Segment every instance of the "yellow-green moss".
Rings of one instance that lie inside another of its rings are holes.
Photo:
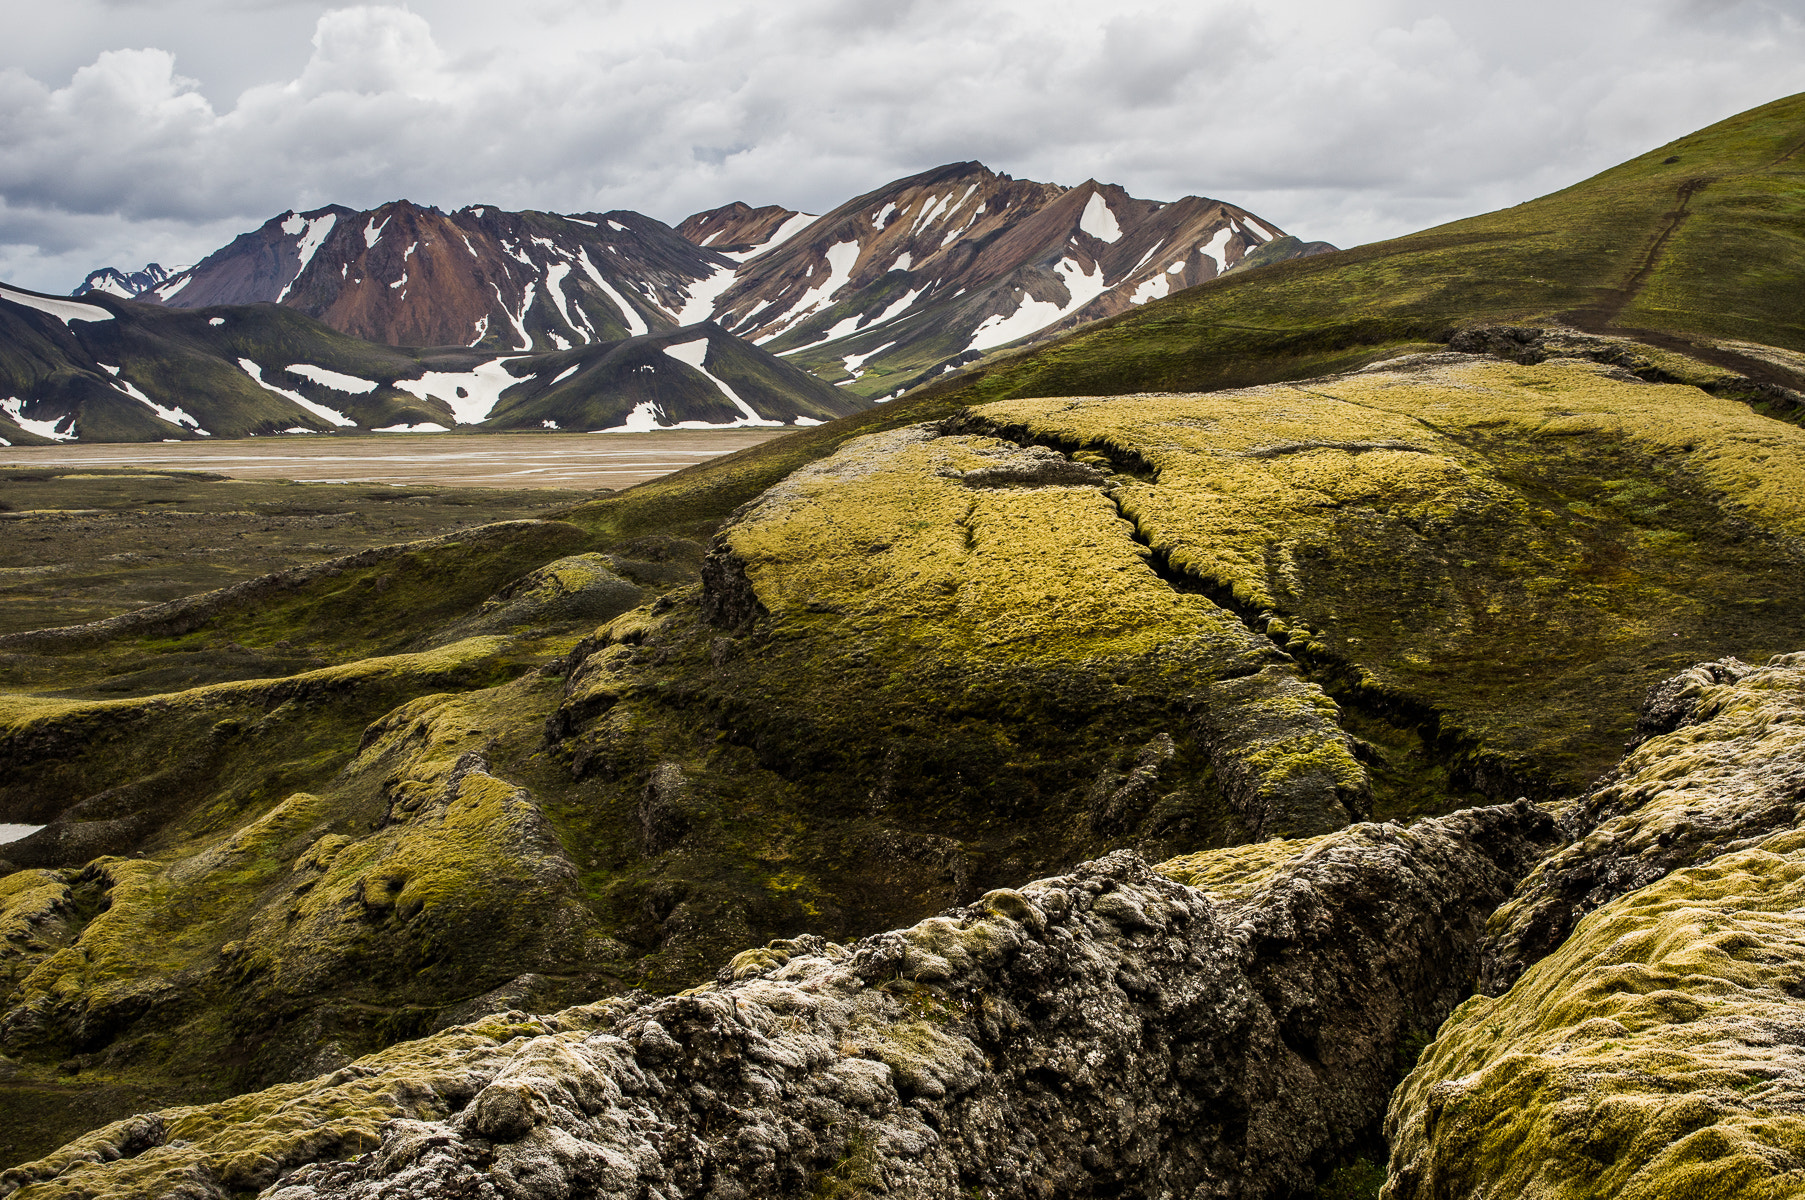
[[[1388,1125],[1394,1153],[1389,1197],[1463,1196],[1643,1200],[1797,1196],[1805,1180],[1805,1116],[1797,1103],[1805,1058],[1797,1044],[1797,981],[1805,977],[1805,834],[1794,831],[1656,882],[1589,915],[1562,947],[1536,965],[1501,999],[1473,998],[1457,1009],[1394,1098]]]
[[[1200,852],[1167,860],[1156,867],[1158,872],[1176,881],[1209,893],[1214,897],[1233,903],[1250,900],[1267,886],[1280,871],[1331,835],[1301,839],[1273,839],[1253,844]]]

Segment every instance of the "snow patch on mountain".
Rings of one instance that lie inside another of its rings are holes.
[[[18,427],[31,433],[56,441],[74,441],[79,437],[74,430],[74,419],[72,415],[49,421],[31,419],[23,415],[24,402],[16,398],[0,399],[0,410]],[[65,426],[59,431],[58,425]]]
[[[561,261],[548,264],[545,271],[546,292],[567,325],[580,335],[584,333],[583,326],[572,316],[562,284],[571,269],[570,263]],[[591,339],[584,337],[585,342]]]
[[[581,257],[582,264],[594,283],[619,309],[627,326],[629,336],[643,336],[649,332],[649,325],[633,306],[604,277],[590,260],[585,249]],[[694,304],[693,300],[684,307],[686,314]],[[699,320],[708,319],[704,314]],[[727,282],[731,282],[731,270]]]
[[[1129,297],[1130,303],[1140,305],[1152,300],[1165,297],[1169,291],[1169,275],[1162,273],[1143,281]]]
[[[627,415],[622,425],[594,431],[604,433],[629,432],[650,432],[673,427],[661,424],[662,412],[654,401],[644,401],[635,406]]]
[[[89,277],[87,292],[98,292],[123,299],[133,298],[137,293],[133,291],[122,275],[115,270],[108,269],[103,273],[97,272]],[[79,291],[75,294],[87,294]]]
[[[1198,247],[1198,254],[1214,260],[1217,275],[1226,270],[1226,247],[1234,232],[1231,226],[1225,224],[1211,239],[1208,243]]]
[[[116,379],[113,386],[131,398],[145,405],[162,420],[176,426],[187,426],[199,435],[210,437],[210,432],[202,428],[197,420],[179,407],[167,408],[156,403],[131,383],[123,379]],[[108,368],[116,377],[119,373],[119,368]]]
[[[764,242],[743,251],[733,252],[723,252],[725,256],[739,262],[744,262],[778,247],[805,229],[816,220],[818,215],[799,212],[789,218],[773,232],[772,236]]]
[[[850,282],[852,269],[860,255],[860,244],[855,240],[834,243],[825,253],[828,269],[828,277],[803,295],[789,311],[784,327],[792,327],[799,321],[829,302],[833,296]],[[758,341],[771,340],[769,336]]]
[[[508,373],[503,365],[508,359],[504,357],[480,365],[467,372],[428,372],[417,379],[397,380],[394,386],[421,399],[434,398],[448,404],[459,424],[476,424],[487,418],[499,400],[502,392],[521,381]]]
[[[295,391],[277,386],[264,380],[261,367],[249,358],[240,358],[237,363],[258,385],[271,392],[288,399],[310,412],[339,427],[355,427],[356,421],[342,413],[310,400]]]
[[[722,395],[744,414],[741,420],[720,425],[704,422],[679,422],[675,428],[766,427],[781,427],[783,422],[764,419],[724,381],[706,369],[706,360],[711,345],[707,336],[695,340],[665,346],[662,351],[668,356],[696,370],[718,389]]]
[[[374,217],[370,217],[363,234],[367,249],[373,249],[382,235],[383,230],[388,222],[386,217],[379,226]]]
[[[897,344],[893,340],[868,352],[851,354],[844,356],[843,363],[846,370],[856,379],[863,375],[863,364],[869,359]]]
[[[113,319],[113,314],[105,309],[92,305],[31,295],[0,286],[0,298],[55,316],[67,326],[74,321],[95,322]]]
[[[520,344],[514,348],[523,351],[531,351],[534,342],[524,327],[524,317],[534,302],[537,284],[529,283],[526,287],[522,303],[518,315],[509,310],[505,300],[502,296],[498,285],[491,283],[491,287],[504,313],[508,318],[520,340]]]
[[[1121,229],[1116,217],[1101,192],[1093,192],[1087,202],[1079,221],[1079,229],[1106,243],[1113,243],[1121,238]]]
[[[913,304],[922,293],[923,289],[916,288],[910,290],[869,321],[863,328],[871,328],[885,324],[899,315]]]
[[[403,423],[389,426],[375,428],[371,432],[380,433],[438,433],[451,432],[448,428],[439,423],[425,422],[411,425]]]
[[[352,395],[369,394],[379,385],[375,382],[307,364],[291,364],[284,369],[288,372],[309,379],[324,386]]]
[[[1088,273],[1072,258],[1063,258],[1054,268],[1066,285],[1070,298],[1064,306],[1051,301],[1036,300],[1024,292],[1017,310],[1008,316],[992,315],[979,325],[965,351],[990,349],[1023,338],[1060,320],[1081,308],[1105,290],[1102,268],[1098,266],[1094,275]]]
[[[897,205],[892,201],[887,203],[872,218],[873,227],[879,230],[883,229],[890,215],[897,211]]]
[[[912,253],[908,251],[903,251],[887,271],[906,271],[912,268],[913,262]]]
[[[313,257],[337,222],[337,214],[328,213],[318,218],[308,220],[296,214],[283,224],[284,231],[293,234],[303,234],[297,246],[299,261],[295,276],[282,290],[275,301],[281,303],[306,271]]]

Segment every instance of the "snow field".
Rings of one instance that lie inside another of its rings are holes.
[[[314,402],[296,392],[271,384],[263,379],[261,366],[247,358],[240,358],[237,363],[257,384],[267,390],[290,400],[309,412],[339,427],[354,427],[357,422],[342,413]]]
[[[1101,192],[1092,192],[1079,221],[1079,229],[1106,243],[1115,243],[1122,235],[1118,221]]]
[[[101,307],[76,302],[29,295],[0,285],[0,298],[55,316],[67,326],[74,321],[94,322],[113,319],[113,314]]]
[[[288,372],[314,381],[323,385],[351,395],[367,394],[376,389],[377,383],[327,369],[305,364],[291,364],[284,369]]]
[[[604,277],[590,260],[586,249],[582,251],[580,261],[595,284],[620,310],[627,327],[629,336],[643,336],[649,332],[649,327],[644,319]],[[686,304],[685,313],[691,307]]]
[[[282,227],[284,231],[293,234],[302,234],[297,250],[299,260],[295,275],[277,296],[277,303],[281,302],[306,270],[311,260],[337,222],[337,215],[330,213],[310,221],[295,214]]]
[[[1053,268],[1065,284],[1070,298],[1064,306],[1051,301],[1035,300],[1024,291],[1018,308],[1010,316],[991,315],[979,325],[965,351],[983,350],[1006,344],[1034,333],[1077,311],[1105,290],[1102,268],[1097,266],[1094,275],[1086,273],[1074,259],[1064,258]]]
[[[57,441],[74,441],[79,436],[73,431],[74,417],[68,416],[50,421],[34,420],[23,416],[24,402],[16,398],[0,399],[0,410],[18,427],[28,432]],[[58,424],[68,426],[63,432],[57,429]]]
[[[97,363],[115,377],[113,386],[129,397],[143,404],[165,422],[179,426],[186,426],[203,436],[212,436],[209,432],[201,428],[198,421],[179,407],[167,408],[156,403],[130,382],[118,377],[122,369],[103,363]]]
[[[429,372],[417,379],[395,381],[395,386],[421,399],[435,398],[449,405],[458,424],[476,424],[487,418],[499,400],[503,391],[521,381],[508,373],[503,365],[508,359],[498,358],[473,368],[470,372]]]

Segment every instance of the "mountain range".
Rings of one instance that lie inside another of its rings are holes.
[[[674,228],[635,212],[517,213],[477,204],[449,214],[401,200],[362,212],[338,206],[280,214],[187,269],[95,270],[76,291],[78,299],[131,298],[171,310],[207,310],[206,327],[105,310],[139,331],[122,363],[95,318],[70,317],[44,297],[30,316],[16,310],[21,291],[0,294],[0,312],[28,326],[3,362],[12,441],[217,436],[345,429],[516,428],[530,409],[543,429],[822,420],[880,401],[1009,346],[1122,311],[1244,267],[1333,249],[1300,242],[1239,207],[1194,197],[1163,205],[1093,181],[1075,188],[1015,180],[971,161],[898,180],[821,215],[737,203],[693,215]],[[584,373],[554,389],[571,361],[660,353],[663,335],[706,322],[711,358],[741,382],[725,390],[685,363],[659,377],[667,390],[652,398],[636,379],[656,372]],[[264,329],[308,350],[268,388],[230,368],[290,352],[254,342]],[[473,376],[450,386],[497,401],[489,409],[398,382],[417,376]],[[227,324],[235,330],[225,368],[198,366]],[[308,332],[303,325],[243,310],[270,303],[327,327]],[[356,391],[334,390],[317,372],[349,376]],[[722,329],[749,344],[727,348]]]

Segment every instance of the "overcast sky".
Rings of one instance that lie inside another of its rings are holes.
[[[975,159],[1016,176],[1076,185],[1090,176],[1157,200],[1195,193],[1233,201],[1298,235],[1353,246],[1544,194],[1705,124],[1805,88],[1805,0],[1486,0],[1165,0],[758,0],[432,0],[340,7],[302,0],[0,0],[0,279],[45,291],[68,291],[94,266],[190,262],[281,211],[335,202],[362,208],[400,197],[449,209],[473,202],[564,211],[630,208],[670,221],[734,199],[818,211],[891,179],[946,162]]]

